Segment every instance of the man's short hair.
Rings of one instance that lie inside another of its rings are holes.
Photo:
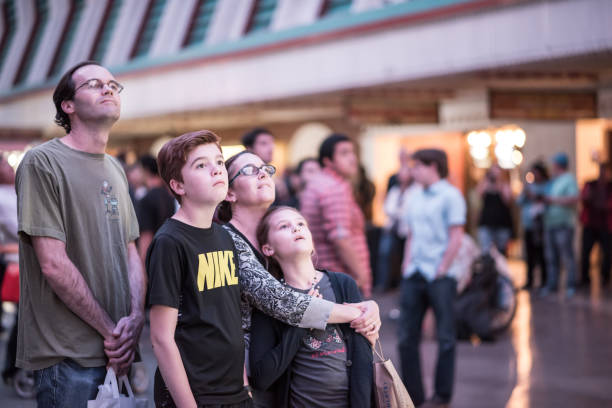
[[[446,153],[442,150],[438,149],[421,149],[412,154],[412,160],[416,160],[428,166],[432,164],[435,164],[438,174],[440,178],[446,178],[448,175],[448,162]]]
[[[258,127],[249,131],[243,135],[241,140],[244,147],[248,149],[252,149],[255,143],[258,136],[262,134],[268,134],[273,135],[268,129],[262,127]]]
[[[200,130],[181,135],[167,142],[161,149],[158,154],[157,160],[159,168],[159,173],[176,199],[181,203],[181,197],[175,193],[170,186],[171,179],[181,182],[183,181],[181,171],[187,161],[188,156],[192,150],[201,145],[210,144],[215,144],[221,152],[220,139],[216,134],[208,130]]]
[[[336,145],[339,143],[348,141],[352,143],[352,140],[347,136],[343,134],[339,133],[333,133],[324,140],[321,144],[319,149],[319,153],[318,160],[321,167],[325,167],[324,166],[323,158],[327,158],[332,161]]]
[[[56,110],[55,123],[65,129],[67,134],[71,132],[71,125],[69,117],[63,110],[61,106],[62,102],[66,100],[72,100],[74,97],[76,85],[73,80],[72,77],[75,71],[84,66],[93,65],[101,66],[97,61],[83,61],[70,68],[60,79],[53,93],[53,100]]]
[[[158,175],[158,167],[156,159],[151,155],[150,154],[146,154],[146,155],[141,156],[139,160],[141,166],[144,170],[150,174],[154,175]]]

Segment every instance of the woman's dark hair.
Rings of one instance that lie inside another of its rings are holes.
[[[546,164],[541,161],[540,161],[533,163],[532,167],[532,171],[536,171],[537,172],[541,175],[543,180],[545,181],[549,180],[549,176]]]
[[[267,243],[270,230],[270,218],[279,211],[286,210],[291,210],[299,214],[299,211],[292,207],[286,206],[273,206],[268,208],[262,217],[256,229],[256,237],[260,247]],[[282,269],[276,260],[272,257],[265,256],[267,263],[266,268],[271,275],[278,279],[282,279]]]
[[[338,133],[333,133],[324,140],[321,144],[319,150],[319,154],[318,161],[322,168],[324,166],[323,159],[328,158],[329,160],[333,160],[334,151],[337,144],[343,142],[353,142],[348,136]]]
[[[438,149],[421,149],[412,154],[412,159],[420,162],[428,166],[435,164],[439,177],[443,179],[448,176],[448,164],[447,157],[446,153],[442,150]]]
[[[224,200],[218,205],[215,217],[217,221],[222,223],[226,223],[230,221],[232,217],[231,203],[225,200]],[[232,156],[227,160],[225,161],[225,165],[228,175],[228,179],[231,179],[231,172],[233,165],[237,158],[245,154],[254,154],[248,150],[244,150]]]
[[[66,100],[72,100],[74,96],[76,86],[72,78],[75,71],[84,66],[91,65],[96,65],[101,66],[97,61],[83,61],[70,68],[60,79],[53,93],[53,100],[56,110],[55,123],[65,129],[67,134],[71,132],[71,125],[69,117],[63,110],[61,106],[62,102]]]

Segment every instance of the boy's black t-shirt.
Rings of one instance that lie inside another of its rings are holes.
[[[234,254],[234,245],[231,237],[223,228],[213,223],[209,229],[197,228],[170,218],[160,228],[152,241],[147,255],[146,264],[149,281],[149,305],[163,305],[178,309],[178,317],[175,338],[192,390],[198,404],[233,404],[244,400],[249,397],[243,386],[244,348],[240,309],[240,291],[238,281],[238,259]]]

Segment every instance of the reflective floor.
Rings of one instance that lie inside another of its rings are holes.
[[[512,408],[533,407],[538,408],[557,407],[612,407],[612,292],[608,290],[578,294],[570,300],[555,295],[543,299],[525,291],[519,292],[517,312],[509,331],[494,343],[463,342],[458,345],[455,391],[452,403],[453,408],[488,408],[503,407]],[[427,316],[425,323],[425,336],[422,346],[422,364],[424,372],[424,382],[429,396],[432,392],[436,347],[434,338],[432,316]],[[385,317],[381,335],[385,354],[392,359],[399,370],[396,342],[396,322]],[[10,388],[0,383],[0,407],[28,408],[36,406],[33,400],[20,400]],[[383,315],[387,316],[397,305],[397,292],[377,296]],[[141,342],[146,364],[152,377],[155,366],[155,361],[150,346],[147,327]],[[513,262],[512,268],[517,285],[522,283],[522,264]],[[2,365],[7,332],[0,336],[0,362]],[[147,395],[152,398],[152,380]]]
[[[569,301],[561,295],[552,295],[541,299],[534,293],[524,291],[518,292],[518,307],[510,330],[494,343],[460,342],[458,346],[455,389],[451,406],[456,408],[499,407],[515,408],[532,407],[540,408],[555,407],[612,407],[612,292],[608,290],[589,293],[579,293]],[[436,347],[433,316],[429,315],[425,322],[425,338],[422,344],[421,355],[427,396],[433,394],[433,381]],[[395,331],[397,327],[394,321],[385,320],[382,336],[384,349],[399,370]],[[397,293],[384,296],[380,299],[383,310],[388,310],[397,304]],[[518,283],[522,283],[522,265],[514,262],[512,269]]]

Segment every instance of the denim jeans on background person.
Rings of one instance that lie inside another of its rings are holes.
[[[399,348],[401,363],[402,379],[415,405],[419,405],[425,401],[420,360],[419,348],[421,337],[423,319],[427,310],[431,306],[434,312],[436,323],[436,333],[438,344],[438,353],[435,374],[435,395],[445,401],[451,401],[454,380],[456,334],[454,310],[453,308],[457,285],[455,278],[445,277],[429,282],[418,272],[402,281],[400,297],[401,312],[399,326]]]
[[[558,287],[561,261],[567,273],[567,283],[566,287],[570,294],[575,290],[576,278],[576,263],[574,247],[574,227],[559,227],[545,228],[545,255],[547,266],[547,283],[546,288],[550,291],[556,291]]]
[[[492,247],[494,245],[501,254],[506,255],[508,244],[512,236],[512,231],[510,228],[502,227],[496,227],[480,226],[477,231],[478,239],[481,249],[483,253],[488,253]]]
[[[539,266],[540,268],[540,287],[545,287],[547,283],[546,262],[544,252],[543,232],[540,232],[533,229],[524,229],[524,248],[527,267],[527,281],[525,287],[529,288],[534,285],[535,276],[535,268]]]
[[[89,368],[81,366],[73,360],[69,359],[65,359],[59,363],[43,369],[34,371],[35,382],[37,389],[37,406],[40,408],[86,407],[88,400],[95,399],[99,385],[103,384],[106,376],[106,366]]]

